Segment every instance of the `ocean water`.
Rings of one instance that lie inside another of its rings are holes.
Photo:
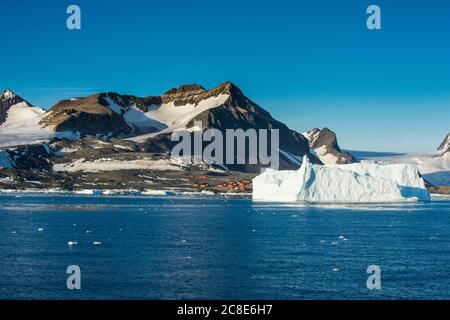
[[[0,299],[450,299],[450,201],[444,200],[427,203],[415,203],[384,205],[285,205],[254,203],[248,199],[201,197],[125,197],[11,194],[0,196]],[[369,290],[366,286],[368,265],[378,265],[381,270],[381,290]],[[81,270],[81,290],[69,290],[66,285],[68,265],[78,265]],[[69,241],[79,244],[68,246]]]

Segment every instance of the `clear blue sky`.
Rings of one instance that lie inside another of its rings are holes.
[[[292,128],[301,131],[316,127],[328,126],[337,132],[342,147],[349,149],[389,151],[418,151],[435,149],[450,129],[450,2],[445,0],[376,1],[354,0],[277,1],[197,0],[148,1],[80,0],[66,1],[2,0],[0,15],[0,87],[11,89],[37,105],[48,107],[63,98],[103,91],[111,91],[139,95],[156,95],[182,83],[199,83],[206,87],[213,87],[226,80],[235,82],[245,94]],[[366,7],[376,3],[382,8],[382,31],[369,31],[366,27]],[[82,12],[82,31],[69,31],[66,27],[66,7],[71,4],[80,5]]]

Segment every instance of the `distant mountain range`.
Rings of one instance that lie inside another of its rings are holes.
[[[194,165],[188,161],[170,159],[169,154],[174,144],[169,137],[174,131],[185,130],[192,132],[209,128],[217,129],[223,132],[227,129],[278,129],[280,134],[279,152],[281,169],[295,169],[300,166],[302,157],[306,155],[312,162],[320,164],[346,164],[358,161],[351,153],[341,150],[334,132],[327,128],[300,133],[290,129],[286,125],[272,117],[268,112],[244,95],[240,89],[231,82],[226,82],[210,90],[196,84],[183,85],[169,90],[160,96],[139,97],[109,92],[63,100],[47,110],[35,106],[10,90],[5,90],[0,96],[0,188],[38,187],[47,179],[46,187],[77,188],[85,184],[112,187],[117,182],[120,186],[146,188],[137,177],[143,172],[156,173],[205,171],[231,175],[235,173],[259,173],[263,165],[240,165],[220,166],[208,163]],[[440,148],[448,148],[449,136]],[[85,178],[98,179],[94,182],[81,181]],[[203,128],[196,128],[196,121],[201,121]],[[109,175],[105,182],[105,172],[115,172]]]

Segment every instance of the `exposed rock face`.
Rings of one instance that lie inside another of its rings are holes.
[[[187,127],[189,128],[194,126],[195,121],[201,121],[204,128],[214,128],[223,131],[227,129],[241,129],[245,130],[252,129],[278,129],[280,136],[280,149],[301,157],[309,153],[309,147],[307,139],[300,134],[290,129],[285,125],[275,119],[266,111],[253,102],[242,93],[240,89],[230,82],[226,82],[220,86],[208,92],[208,95],[228,94],[229,98],[222,106],[205,111],[191,120]]]
[[[216,97],[221,94],[227,94],[227,89],[231,84],[229,81],[219,86],[210,90],[206,90],[201,86],[197,84],[182,85],[177,88],[171,89],[161,96],[162,103],[166,103],[165,104],[173,102],[175,106],[180,106],[190,104],[197,105],[203,100],[205,100],[211,97]]]
[[[140,127],[134,127],[133,124],[126,121],[125,114],[134,108],[145,112],[149,106],[155,103],[160,103],[161,99],[157,97],[138,98],[138,97],[126,95],[120,95],[116,93],[102,93],[83,98],[66,100],[61,101],[49,110],[41,122],[41,126],[51,126],[55,132],[79,132],[82,136],[102,134],[117,137],[124,137],[128,136],[132,133],[137,134],[141,133]],[[155,128],[147,127],[145,133],[158,130]]]
[[[316,154],[319,159],[325,164],[347,164],[356,162],[356,160],[350,153],[342,151],[339,146],[337,141],[336,134],[328,128],[321,129],[316,128],[312,130],[302,134],[308,139],[310,147]]]
[[[11,91],[7,89],[0,95],[0,125],[4,123],[6,121],[8,110],[13,106],[19,103],[23,102],[30,106],[32,105],[30,104],[22,98]]]
[[[239,88],[230,82],[226,82],[213,89],[207,90],[198,85],[194,85],[182,86],[177,89],[172,89],[162,96],[162,102],[167,104],[171,103],[182,108],[188,105],[197,105],[207,99],[222,96],[228,97],[223,103],[217,106],[206,110],[192,117],[186,125],[187,130],[196,127],[196,122],[201,121],[202,130],[212,128],[220,130],[224,135],[227,129],[241,129],[245,131],[249,129],[278,129],[280,140],[280,168],[285,169],[297,169],[301,162],[301,157],[306,155],[315,163],[321,163],[318,159],[309,152],[309,146],[308,142],[301,134],[289,129],[287,126],[273,118],[270,114],[253,102],[243,94]],[[153,152],[169,152],[176,143],[172,142],[170,139],[171,132],[166,132],[150,138],[142,143],[144,149]],[[262,169],[260,165],[238,165],[236,160],[235,164],[226,164],[230,170],[249,172],[258,172]],[[224,148],[223,153],[227,151]],[[248,152],[246,155],[248,159]]]
[[[113,135],[128,134],[132,129],[127,125],[122,117],[107,107],[107,103],[104,99],[105,95],[97,94],[85,98],[68,100],[63,100],[50,109],[41,122],[42,126],[51,126],[55,132],[63,132],[67,131],[78,132],[87,135],[106,134],[104,135],[113,134]]]
[[[450,151],[450,132],[443,141],[439,147],[438,150],[440,150],[444,151],[444,153],[448,151]]]
[[[313,163],[321,163],[310,151],[308,142],[301,134],[290,129],[244,95],[239,88],[230,82],[226,82],[208,91],[198,84],[183,85],[170,90],[160,96],[139,97],[108,92],[85,97],[62,100],[45,113],[36,126],[48,130],[48,139],[59,137],[81,138],[86,142],[91,135],[110,142],[112,138],[131,139],[132,147],[121,147],[135,152],[160,153],[169,154],[176,142],[171,141],[170,137],[173,131],[186,129],[194,132],[195,121],[202,121],[202,129],[211,128],[221,130],[224,134],[227,129],[241,129],[245,131],[249,129],[279,129],[280,167],[284,169],[296,169],[300,166],[302,157],[307,155]],[[230,165],[229,170],[259,172],[261,165]],[[84,157],[93,152],[85,142],[72,156]],[[109,148],[101,146],[102,154],[115,156],[117,149]],[[72,149],[76,142],[59,142],[69,144]],[[68,131],[72,135],[65,135]],[[267,149],[271,151],[270,144]]]
[[[46,146],[48,145],[29,145],[27,146],[23,146],[12,149],[8,149],[4,151],[9,155],[9,159],[11,159],[12,165],[13,168],[21,170],[51,170],[52,164],[49,159],[49,158],[53,156],[51,149]]]

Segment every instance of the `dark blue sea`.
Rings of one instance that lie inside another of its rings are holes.
[[[212,197],[169,197],[44,195],[9,194],[0,196],[0,299],[450,299],[450,201],[444,200],[422,203],[371,205],[300,205],[296,206],[256,203],[248,199]],[[78,265],[81,271],[81,290],[69,290],[65,284],[68,277],[66,270],[69,265]],[[366,283],[369,276],[367,269],[369,265],[379,265],[381,290],[369,290]]]

